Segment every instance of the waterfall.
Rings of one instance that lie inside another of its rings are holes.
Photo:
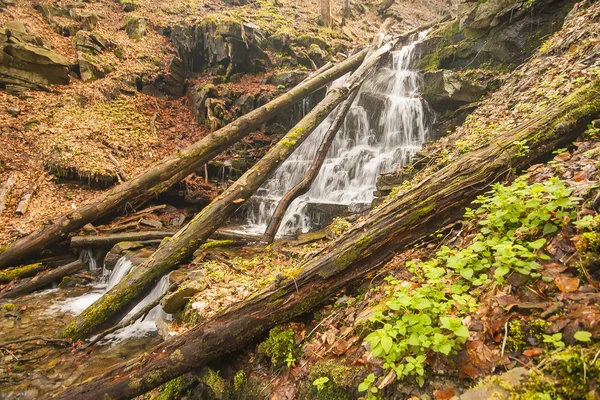
[[[125,256],[121,256],[112,271],[104,270],[104,272],[108,277],[107,283],[95,286],[95,290],[78,297],[68,299],[58,305],[58,309],[63,312],[68,312],[78,315],[126,277],[133,267],[132,262]],[[133,337],[143,336],[152,331],[156,330],[155,320],[160,317],[167,319],[171,318],[170,314],[165,313],[160,305],[158,305],[149,311],[144,320],[138,320],[133,324],[107,336],[105,340],[116,342],[124,340]],[[169,284],[168,276],[164,276],[147,296],[138,303],[124,318],[126,320],[167,291]]]
[[[415,58],[415,43],[427,37],[425,32],[416,36],[409,44],[391,54],[391,66],[379,69],[373,77],[365,81],[330,149],[318,175],[308,192],[294,201],[290,206],[282,222],[279,234],[306,232],[325,220],[322,210],[326,208],[335,213],[344,210],[355,212],[367,209],[372,201],[377,178],[382,173],[393,171],[409,163],[412,156],[429,137],[432,114],[420,94],[421,76],[410,68]],[[313,159],[325,133],[331,124],[335,113],[331,113],[317,128],[303,144],[281,165],[248,203],[246,214],[248,226],[244,227],[245,232],[262,234],[281,197],[302,178]],[[332,87],[342,86],[348,77],[343,77],[332,83]]]
[[[80,259],[86,266],[89,271],[96,271],[98,268],[98,264],[97,260],[103,255],[99,251],[95,251],[92,249],[88,248],[82,250],[80,254]]]

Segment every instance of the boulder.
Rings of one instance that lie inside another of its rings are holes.
[[[123,11],[126,12],[131,12],[135,10],[135,5],[133,0],[119,0],[119,2]]]
[[[308,72],[300,70],[294,71],[282,71],[274,72],[269,80],[270,83],[276,86],[283,86],[286,88],[291,88],[297,85],[308,76]]]
[[[146,21],[144,18],[140,17],[130,16],[126,20],[125,30],[130,38],[135,39],[139,39],[147,34]]]
[[[454,110],[463,105],[477,101],[487,92],[487,88],[475,82],[456,72],[449,70],[437,70],[439,71],[428,72],[424,74],[423,79],[424,85],[423,96],[436,111]]]
[[[104,267],[109,270],[113,269],[117,262],[123,255],[142,249],[145,246],[141,243],[137,242],[120,242],[113,246],[109,252],[106,255],[104,259]]]
[[[326,51],[322,50],[320,46],[316,44],[312,44],[314,45],[311,45],[307,54],[317,67],[322,67],[327,62],[328,54]]]
[[[45,90],[45,85],[52,84],[69,84],[69,63],[67,59],[61,55],[45,48],[35,46],[23,43],[18,44],[3,44],[0,54],[0,87],[10,84],[32,88]]]
[[[74,41],[75,46],[77,50],[83,52],[94,55],[98,55],[108,48],[112,47],[112,43],[105,38],[97,32],[78,31],[75,36]]]
[[[92,57],[86,54],[80,52],[78,55],[78,60],[79,68],[81,79],[85,82],[92,81],[104,77],[105,75],[103,71],[95,62]]]
[[[200,292],[206,289],[207,285],[203,275],[195,280],[188,281],[184,283],[175,291],[166,295],[161,301],[161,306],[166,313],[174,313],[184,308],[191,297]]]

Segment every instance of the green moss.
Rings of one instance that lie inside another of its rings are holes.
[[[282,139],[280,143],[284,146],[290,148],[294,147],[296,144],[297,143],[296,140]]]
[[[270,358],[271,364],[274,369],[279,369],[296,360],[300,354],[300,348],[296,345],[293,331],[291,329],[283,330],[279,327],[274,327],[269,333],[268,339],[260,344],[257,351],[260,354]]]
[[[44,266],[40,263],[36,263],[18,267],[8,269],[4,271],[0,271],[0,283],[7,283],[19,278],[29,277],[34,275],[43,270],[44,270]]]
[[[562,351],[548,355],[543,369],[532,370],[531,377],[520,389],[512,390],[511,399],[524,399],[528,400],[539,399],[558,399],[556,398],[590,400],[599,398],[598,386],[600,378],[600,364],[596,362],[592,363],[600,347],[597,343],[595,346],[588,348],[580,346],[569,347]]]
[[[312,383],[318,378],[327,377],[329,380],[325,383],[323,388],[319,391],[313,384],[308,390],[308,397],[321,400],[344,400],[356,398],[355,383],[352,379],[360,374],[361,368],[347,366],[339,359],[320,360],[313,364],[308,364],[308,381]]]
[[[220,376],[219,372],[209,368],[207,372],[202,379],[202,382],[207,386],[213,391],[215,395],[220,395],[225,394],[228,388],[226,381]]]
[[[206,242],[199,247],[202,249],[209,249],[221,247],[225,247],[233,245],[236,242],[233,240],[211,240]]]
[[[179,377],[174,379],[162,385],[158,394],[151,399],[154,400],[175,400],[179,399],[180,390],[180,386],[185,382],[183,376]]]
[[[351,225],[348,221],[343,218],[339,217],[335,217],[329,227],[330,231],[334,234],[335,238],[340,236],[349,229],[350,229]]]
[[[525,339],[522,328],[521,321],[520,319],[514,319],[509,322],[508,327],[508,337],[506,341],[506,348],[508,352],[518,351],[522,346],[526,344],[524,340]]]
[[[241,391],[247,383],[247,378],[245,373],[242,369],[235,374],[233,381],[235,391]]]
[[[17,308],[15,304],[13,303],[6,303],[1,306],[2,313],[3,312],[9,312],[16,311]]]

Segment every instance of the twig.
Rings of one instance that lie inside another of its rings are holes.
[[[336,312],[331,314],[319,322],[311,331],[306,337],[305,339],[306,339],[311,336],[312,333],[317,329],[327,320],[338,314],[338,312]]]
[[[501,350],[501,358],[504,356],[505,348],[507,340],[508,334],[508,322],[510,321],[510,317],[505,324],[504,331],[504,335],[503,342]]]
[[[42,340],[48,343],[60,343],[70,345],[73,343],[70,339],[61,339],[49,338],[41,336],[31,336],[33,337],[29,337],[3,343],[0,344],[0,347],[5,347],[9,345],[27,342],[30,341]]]
[[[108,157],[110,161],[114,164],[117,169],[117,172],[120,179],[124,182],[128,179],[121,167],[120,164],[109,151],[108,153]]]

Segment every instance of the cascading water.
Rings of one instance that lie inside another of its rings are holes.
[[[429,137],[432,115],[423,99],[419,97],[421,78],[419,73],[410,69],[415,57],[415,43],[427,37],[425,31],[397,52],[392,52],[392,66],[378,71],[373,78],[365,81],[330,149],[319,173],[308,192],[294,201],[289,207],[279,230],[279,234],[306,232],[321,222],[319,209],[330,208],[334,214],[343,210],[359,211],[367,208],[372,200],[377,178],[381,173],[392,171],[406,165],[414,154]],[[302,178],[313,159],[325,133],[331,124],[334,114],[333,112],[272,176],[260,189],[249,203],[246,214],[249,226],[243,228],[246,233],[262,234],[281,197]],[[347,77],[343,77],[334,82],[332,86],[341,86]]]
[[[132,263],[126,256],[122,256],[117,262],[113,270],[111,271],[104,269],[103,274],[107,279],[106,284],[97,285],[94,290],[81,296],[69,299],[64,302],[58,307],[61,312],[68,312],[78,315],[93,303],[101,297],[109,290],[116,285],[130,272],[133,267]],[[145,318],[137,321],[133,324],[112,334],[107,336],[105,340],[115,342],[138,336],[142,336],[149,332],[156,330],[155,320],[158,318],[170,319],[170,315],[164,312],[159,305],[149,311]],[[158,283],[151,292],[130,311],[124,319],[129,318],[150,303],[166,292],[168,288],[169,284],[168,276],[164,276]]]

